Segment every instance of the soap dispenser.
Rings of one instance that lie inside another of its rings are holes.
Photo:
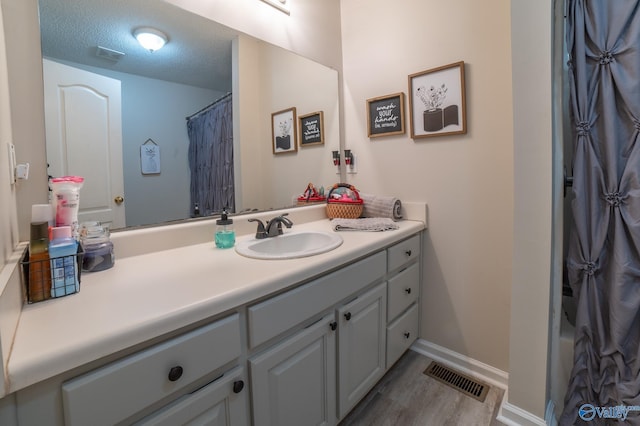
[[[215,243],[216,247],[224,249],[233,247],[235,243],[235,232],[233,226],[233,220],[228,218],[228,213],[226,208],[222,210],[221,218],[216,221]]]

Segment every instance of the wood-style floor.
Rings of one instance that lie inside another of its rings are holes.
[[[480,402],[424,374],[432,360],[410,349],[387,373],[381,380],[338,426],[353,426],[357,425],[376,426],[485,426],[501,425],[496,419],[504,391],[492,385],[484,402]]]

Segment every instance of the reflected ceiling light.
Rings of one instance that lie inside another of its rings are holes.
[[[136,39],[143,47],[151,52],[157,51],[163,47],[167,43],[168,39],[166,35],[162,32],[156,29],[148,27],[142,27],[135,30],[133,34]]]

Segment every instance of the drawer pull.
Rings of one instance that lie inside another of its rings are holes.
[[[407,294],[411,294],[411,288],[409,287],[410,288],[406,288],[405,291]]]
[[[410,332],[405,332],[404,335],[405,338],[408,339],[409,339],[410,335]]]
[[[237,394],[241,392],[242,391],[244,387],[244,383],[242,380],[238,380],[233,383],[233,392]]]
[[[181,378],[181,377],[183,373],[183,368],[180,366],[176,366],[171,368],[168,375],[168,379],[173,382],[174,382]]]
[[[344,314],[344,317],[348,322],[351,318],[351,314],[352,313],[348,312]]]
[[[337,322],[334,321],[330,323],[330,327],[332,331],[335,331],[337,327]]]
[[[412,251],[410,250],[406,250],[405,253],[407,256],[408,257],[410,257],[412,255]]]

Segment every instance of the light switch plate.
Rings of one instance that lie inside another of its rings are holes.
[[[10,182],[11,184],[15,184],[16,180],[15,173],[17,163],[16,162],[15,147],[12,143],[8,143],[9,170],[10,176],[9,175]]]

